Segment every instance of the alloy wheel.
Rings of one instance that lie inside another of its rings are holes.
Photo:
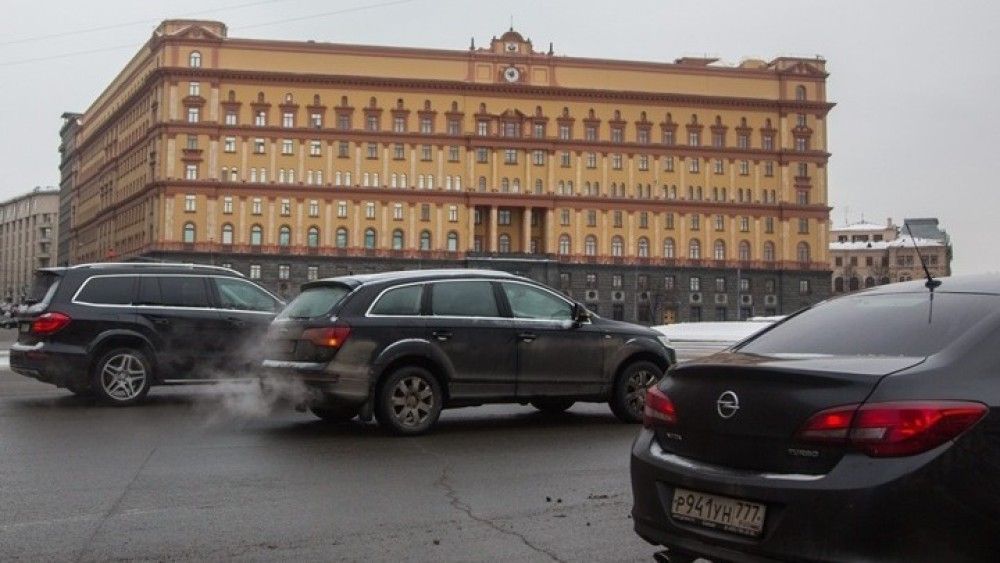
[[[425,379],[417,376],[409,376],[401,379],[393,389],[391,396],[391,410],[395,419],[404,427],[418,427],[426,421],[433,411],[435,399],[433,389]]]
[[[146,383],[147,371],[141,359],[133,354],[123,352],[110,357],[105,361],[100,378],[101,385],[107,396],[117,401],[129,401],[134,399],[142,393]]]
[[[625,383],[625,394],[626,404],[629,410],[638,416],[642,415],[644,409],[646,392],[649,387],[658,381],[658,377],[653,373],[645,369],[639,369],[629,376]]]

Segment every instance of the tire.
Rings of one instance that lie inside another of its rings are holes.
[[[375,409],[375,416],[380,426],[394,434],[409,436],[423,434],[432,428],[439,418],[443,405],[443,395],[440,384],[432,373],[422,367],[414,366],[406,366],[396,370],[380,383],[376,390]]]
[[[554,398],[543,398],[541,399],[532,400],[530,404],[543,413],[552,414],[558,414],[563,412],[570,408],[576,402],[572,399]]]
[[[637,423],[642,421],[646,389],[660,380],[663,375],[663,370],[653,363],[646,361],[638,361],[630,364],[621,372],[615,381],[612,396],[609,402],[609,406],[617,418],[626,423]]]
[[[323,422],[332,424],[348,422],[358,415],[358,409],[343,407],[311,406],[309,409],[314,415],[320,418]]]
[[[114,406],[130,406],[141,402],[148,393],[153,376],[153,365],[144,351],[133,348],[117,348],[106,352],[94,366],[92,374],[91,390],[102,403]]]

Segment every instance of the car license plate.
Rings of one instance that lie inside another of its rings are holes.
[[[20,323],[19,326],[19,332],[22,333],[26,333],[30,332],[31,324],[29,323]]]
[[[762,534],[766,508],[763,504],[682,489],[678,488],[674,492],[671,508],[671,514],[676,519],[697,524],[709,528],[718,529],[747,536],[758,537]]]

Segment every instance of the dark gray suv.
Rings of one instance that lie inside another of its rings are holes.
[[[632,423],[641,420],[646,388],[658,380],[675,359],[662,336],[645,327],[599,318],[552,289],[528,279],[496,271],[466,270],[425,270],[342,277],[309,282],[271,325],[263,366],[265,375],[298,379],[310,388],[310,409],[321,418],[332,421],[375,417],[381,425],[398,434],[419,434],[433,427],[443,408],[507,402],[529,403],[546,412],[561,412],[577,401],[608,402],[618,418]]]

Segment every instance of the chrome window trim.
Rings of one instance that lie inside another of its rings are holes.
[[[823,479],[827,475],[821,474],[817,475],[809,474],[777,473],[758,472],[745,470],[738,470],[712,464],[696,461],[665,451],[654,439],[651,443],[649,449],[650,455],[662,462],[704,474],[723,476],[734,476],[746,478],[758,478],[770,480],[782,480],[802,482],[811,482]]]
[[[242,277],[225,276],[206,274],[145,273],[125,273],[121,274],[99,274],[88,277],[80,286],[70,300],[71,304],[90,307],[107,308],[121,308],[125,307],[135,309],[177,310],[186,311],[203,311],[208,310],[217,311],[247,313],[273,315],[277,312],[256,311],[222,308],[217,306],[197,307],[167,306],[161,305],[137,305],[132,303],[124,304],[101,304],[78,300],[79,295],[91,280],[98,278],[125,277],[187,277],[232,279],[253,285],[271,296],[278,303],[282,302],[276,296],[262,287]]]

